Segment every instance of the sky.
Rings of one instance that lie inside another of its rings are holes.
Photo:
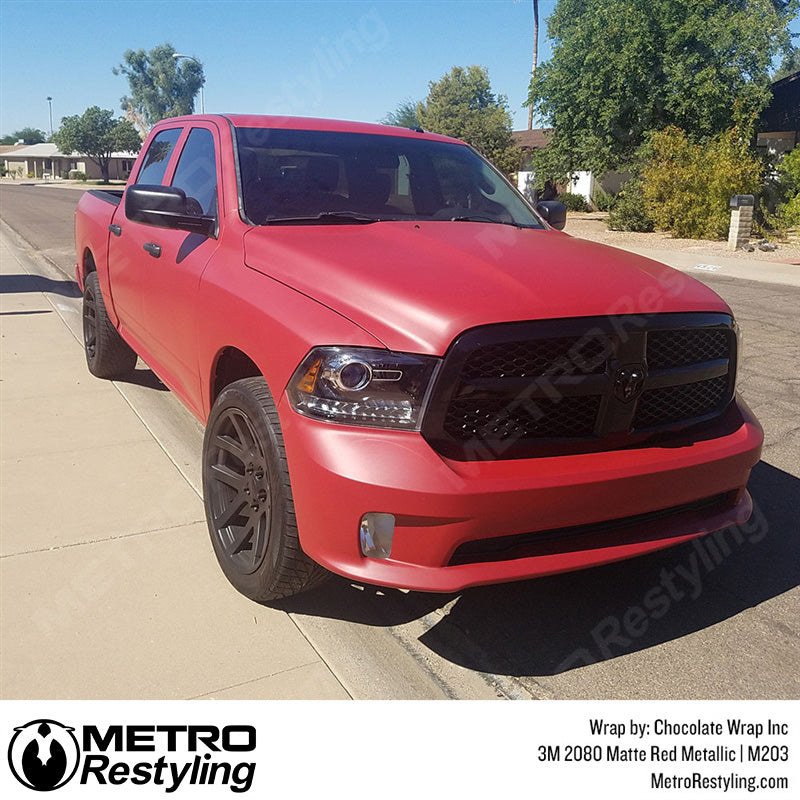
[[[150,49],[166,42],[203,63],[206,80],[203,97],[206,112],[253,113],[327,117],[376,122],[405,100],[423,100],[430,82],[438,80],[454,66],[487,66],[493,91],[506,95],[516,130],[527,127],[527,109],[523,108],[531,69],[533,17],[532,0],[213,0],[0,0],[0,134],[4,135],[28,126],[50,132],[48,96],[52,97],[53,128],[57,129],[62,117],[79,114],[92,105],[122,113],[119,99],[129,91],[125,77],[112,74],[127,49]],[[545,21],[555,6],[555,0],[540,0],[539,62],[551,56]],[[800,31],[800,22],[794,21],[793,30]]]
[[[438,80],[454,66],[487,66],[493,90],[507,96],[515,128],[527,128],[527,109],[522,108],[532,65],[532,0],[372,0],[341,2],[334,0],[173,0],[102,0],[0,0],[0,132],[4,135],[28,126],[50,132],[48,96],[52,97],[53,126],[57,129],[61,118],[80,113],[93,104],[121,113],[120,98],[129,91],[125,77],[112,75],[127,49],[149,49],[166,42],[203,63],[206,80],[204,96],[205,112],[256,113],[328,117],[376,122],[405,100],[424,100],[430,81]],[[556,0],[539,0],[542,17],[551,12]],[[540,58],[548,56],[541,24]]]

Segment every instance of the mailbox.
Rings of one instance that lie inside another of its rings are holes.
[[[754,206],[754,195],[746,194],[738,194],[732,196],[730,200],[730,207],[735,209],[741,207]]]

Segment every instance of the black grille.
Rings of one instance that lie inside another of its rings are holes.
[[[578,374],[601,374],[605,369],[605,363],[611,344],[606,337],[591,338],[587,340],[577,337],[559,337],[534,341],[514,341],[480,347],[471,354],[463,369],[462,375],[467,378],[524,377],[535,377],[562,371],[566,368],[571,368]]]
[[[647,363],[650,370],[672,368],[728,358],[728,339],[726,331],[715,329],[701,330],[679,330],[655,331],[648,334],[647,341]]]
[[[518,458],[633,446],[652,434],[681,429],[721,415],[732,400],[736,359],[736,341],[731,317],[724,314],[697,314],[687,313],[614,318],[601,317],[504,324],[472,329],[456,339],[443,361],[421,429],[431,446],[447,457],[462,460]]]
[[[727,374],[706,381],[645,391],[639,401],[634,421],[634,429],[648,428],[680,422],[684,420],[702,417],[717,412],[726,395],[728,381]]]
[[[477,402],[468,398],[456,400],[450,404],[445,422],[445,432],[455,440],[465,442],[477,439],[483,441],[490,440],[503,443],[524,438],[584,438],[592,435],[601,400],[599,396],[567,397],[556,403],[515,402],[508,398],[488,400]]]

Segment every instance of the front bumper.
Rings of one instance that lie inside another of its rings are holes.
[[[758,462],[763,438],[762,429],[744,402],[738,399],[719,421],[668,443],[607,452],[501,461],[461,462],[440,457],[417,433],[350,427],[316,421],[293,412],[284,395],[279,408],[285,441],[301,546],[310,557],[332,571],[365,582],[424,591],[453,592],[472,586],[524,579],[603,564],[664,548],[748,520],[753,505],[745,489],[751,468]],[[359,522],[366,512],[388,512],[397,518],[391,555],[388,559],[365,558],[359,548]],[[536,542],[537,531],[548,546],[519,548],[511,556],[466,562],[453,556],[464,543],[528,534],[527,543]],[[634,517],[621,533],[612,529],[575,536],[575,527]],[[724,495],[724,501],[704,509],[690,507],[698,501]],[[672,508],[676,512],[643,522],[640,515]]]

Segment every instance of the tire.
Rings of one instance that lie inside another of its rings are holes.
[[[237,590],[252,600],[263,602],[287,597],[317,586],[330,574],[309,558],[300,547],[284,444],[274,400],[263,378],[246,378],[228,385],[219,395],[212,409],[206,428],[203,447],[203,491],[206,515],[213,548],[224,574]]]
[[[84,344],[87,364],[90,372],[97,377],[111,379],[124,377],[134,369],[137,359],[137,354],[121,337],[109,319],[103,299],[97,273],[92,271],[86,277],[84,283],[83,308],[82,312]]]

